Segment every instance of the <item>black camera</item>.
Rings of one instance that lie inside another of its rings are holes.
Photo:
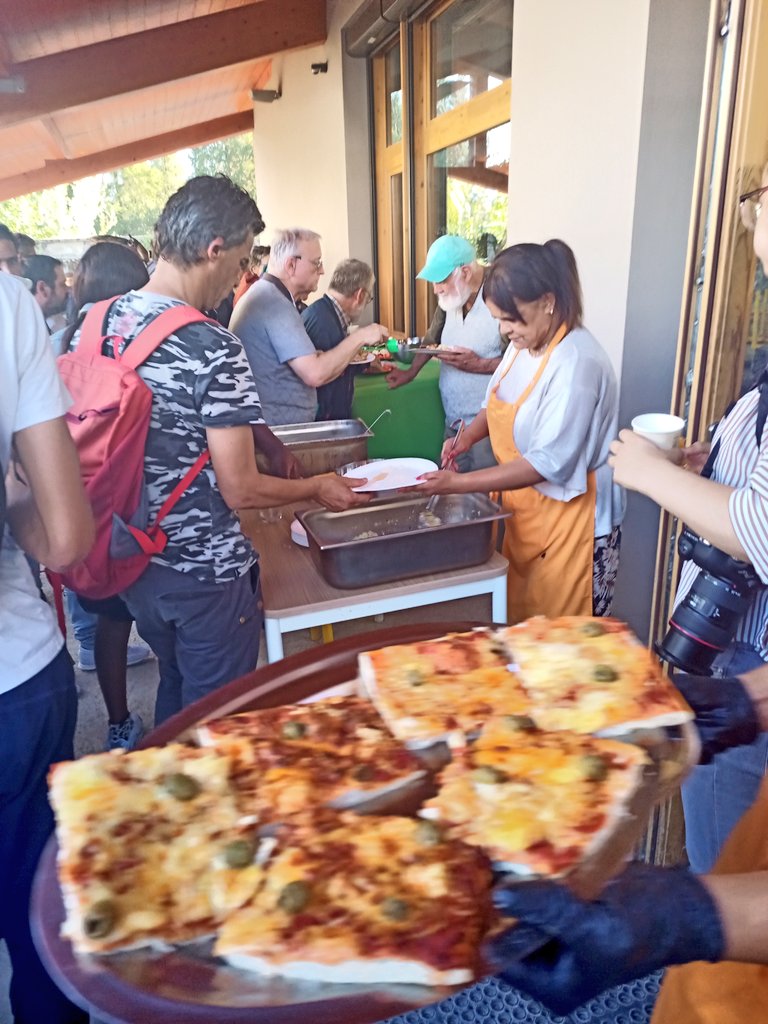
[[[666,661],[691,674],[710,675],[713,661],[730,644],[739,622],[751,604],[755,590],[762,585],[757,573],[749,563],[735,559],[684,527],[678,541],[678,550],[680,557],[692,561],[702,569],[687,594],[674,611],[669,621],[669,628],[662,642],[656,645],[657,653]]]

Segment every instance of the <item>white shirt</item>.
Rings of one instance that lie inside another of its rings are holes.
[[[540,379],[517,413],[514,430],[515,445],[524,457],[544,478],[536,487],[543,495],[565,502],[587,491],[587,474],[594,470],[597,484],[595,523],[595,537],[605,536],[624,519],[625,495],[623,489],[614,483],[612,471],[607,464],[610,443],[618,434],[618,386],[609,358],[591,333],[582,327],[570,332],[555,348]],[[542,356],[532,356],[528,350],[521,350],[515,359],[516,348],[510,344],[500,365],[491,379],[483,406],[487,406],[492,389],[500,382],[496,397],[510,405],[518,399],[537,372]]]
[[[768,583],[768,422],[764,427],[759,450],[756,442],[755,427],[759,400],[756,388],[744,395],[718,427],[713,438],[713,446],[719,441],[720,447],[714,463],[712,479],[735,489],[729,499],[729,515],[735,533],[764,585]],[[754,596],[749,610],[739,623],[734,639],[752,645],[764,660],[768,662],[768,588],[764,587]],[[686,561],[683,566],[675,604],[679,604],[690,589],[701,570],[694,562]]]
[[[63,415],[71,401],[59,377],[49,339],[38,304],[18,280],[10,275],[0,272],[0,470],[5,474],[9,465],[12,436],[18,431]],[[48,665],[60,650],[63,642],[53,611],[40,597],[24,554],[15,544],[6,529],[0,550],[0,692],[6,692],[25,682]]]
[[[465,317],[462,307],[447,312],[440,338],[440,345],[447,347],[464,346],[483,358],[498,358],[502,352],[502,343],[497,322],[486,306],[482,288]],[[492,375],[467,372],[441,362],[439,384],[447,425],[460,418],[468,423],[478,414]]]

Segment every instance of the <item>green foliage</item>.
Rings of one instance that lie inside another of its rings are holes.
[[[169,196],[192,175],[224,173],[250,192],[255,194],[255,173],[251,131],[194,149],[133,165],[95,177],[14,198],[0,203],[0,221],[14,231],[27,233],[37,240],[60,238],[88,238],[95,234],[133,235],[147,244],[151,242],[155,222]]]
[[[508,205],[508,197],[506,193],[477,185],[449,176],[447,180],[447,232],[465,238],[477,247],[485,233],[495,236],[497,242],[496,251],[500,251],[506,244]]]
[[[73,223],[70,198],[67,185],[61,185],[48,190],[14,198],[0,203],[0,222],[5,223],[12,231],[27,233],[36,239],[64,237],[72,233]]]
[[[192,175],[213,175],[220,173],[227,175],[237,184],[255,195],[255,170],[253,152],[253,136],[251,131],[240,135],[216,141],[192,150],[190,154],[192,171]]]
[[[97,217],[98,224],[96,233],[103,234],[133,235],[142,239],[152,238],[154,225],[167,199],[183,184],[187,177],[184,167],[178,155],[172,155],[123,168],[104,176],[101,209]]]

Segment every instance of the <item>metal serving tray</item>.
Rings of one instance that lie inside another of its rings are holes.
[[[366,461],[368,456],[368,439],[374,434],[361,419],[348,419],[317,422],[277,425],[271,427],[272,432],[289,448],[309,475],[317,475],[330,472],[351,461]],[[267,471],[266,463],[261,455],[257,452],[257,464],[262,471]]]
[[[374,586],[388,582],[479,565],[493,554],[495,538],[495,522],[509,515],[483,493],[440,496],[428,519],[436,524],[429,526],[424,517],[428,496],[405,496],[400,499],[335,513],[324,510],[311,510],[295,513],[307,532],[310,553],[321,575],[333,586],[344,589]]]

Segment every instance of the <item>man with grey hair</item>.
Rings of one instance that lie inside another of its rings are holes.
[[[336,347],[347,337],[350,326],[373,299],[374,276],[371,267],[363,261],[351,258],[342,261],[335,267],[327,293],[307,307],[301,315],[306,331],[318,351],[328,351]],[[334,380],[317,389],[318,409],[316,417],[318,421],[350,418],[354,388],[355,368],[350,365]]]
[[[242,341],[253,372],[261,399],[262,414],[269,425],[314,421],[317,411],[317,388],[340,376],[364,344],[376,344],[388,336],[386,329],[377,323],[358,329],[329,351],[317,351],[307,333],[295,304],[316,289],[323,270],[320,236],[309,229],[295,228],[278,232],[272,244],[268,272],[255,282],[235,308],[230,328]]]

